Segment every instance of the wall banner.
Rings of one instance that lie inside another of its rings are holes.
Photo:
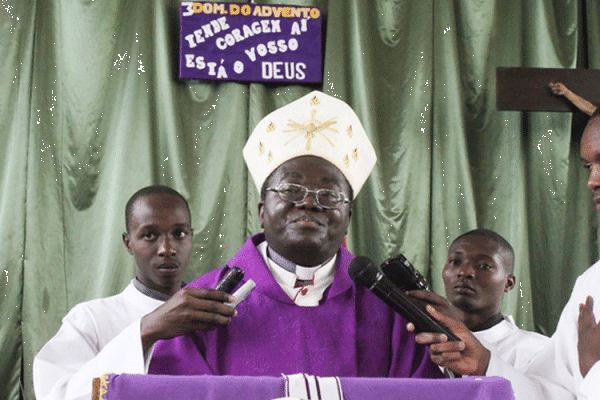
[[[320,8],[308,6],[270,5],[239,3],[217,3],[184,1],[180,3],[180,63],[179,78],[184,79],[229,80],[238,81],[315,83],[322,81],[321,23],[322,12]]]

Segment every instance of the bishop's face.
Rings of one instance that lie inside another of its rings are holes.
[[[304,266],[315,266],[327,261],[337,252],[349,225],[351,213],[351,205],[343,202],[337,208],[324,208],[318,203],[314,193],[309,193],[303,201],[295,203],[283,200],[276,191],[267,191],[264,201],[259,202],[259,218],[268,243],[273,250],[294,263]],[[269,179],[268,187],[277,187],[283,183],[291,183],[304,186],[310,190],[328,189],[340,192],[349,198],[349,185],[345,177],[339,169],[329,162],[319,157],[311,156],[302,156],[287,161],[276,169]]]

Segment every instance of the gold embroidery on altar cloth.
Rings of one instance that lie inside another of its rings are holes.
[[[99,397],[101,400],[105,400],[107,399],[106,395],[108,390],[109,378],[109,374],[105,374],[100,377],[100,382]]]

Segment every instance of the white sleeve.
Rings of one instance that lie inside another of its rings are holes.
[[[600,362],[596,362],[592,368],[588,372],[582,382],[579,393],[578,400],[596,400],[600,399],[600,388],[598,383],[600,382]]]
[[[516,369],[508,363],[503,360],[492,352],[488,368],[486,372],[486,376],[498,376],[510,380],[516,400],[568,400],[575,399],[575,395],[558,385],[550,381],[535,375],[531,375]]]
[[[555,331],[548,346],[535,357],[529,369],[534,374],[557,384],[573,393],[576,393],[579,400],[592,399],[600,399],[600,391],[597,383],[600,379],[600,368],[596,364],[584,381],[581,375],[579,367],[577,344],[578,344],[577,322],[579,310],[579,303],[584,302],[586,294],[591,293],[584,284],[588,281],[596,282],[592,279],[579,277],[575,285],[569,300],[563,309]]]
[[[34,389],[37,400],[67,400],[82,399],[89,400],[91,396],[93,379],[107,373],[123,373],[144,374],[144,361],[141,338],[140,318],[137,319],[100,349],[92,321],[88,320],[80,317],[76,318],[77,324],[73,324],[69,318],[65,318],[59,331],[41,350],[34,359],[33,372]]]

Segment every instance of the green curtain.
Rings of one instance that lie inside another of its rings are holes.
[[[65,313],[79,302],[120,292],[134,275],[134,263],[121,244],[125,202],[138,188],[155,183],[168,184],[189,198],[195,232],[192,260],[185,277],[187,281],[225,263],[250,234],[261,230],[256,216],[258,195],[240,155],[250,131],[265,114],[317,88],[346,100],[356,111],[377,150],[378,163],[354,205],[347,245],[355,254],[366,255],[379,262],[400,251],[430,278],[436,291],[444,294],[441,272],[450,242],[459,234],[476,227],[492,228],[512,242],[516,252],[517,288],[506,296],[502,311],[514,315],[520,327],[551,334],[577,276],[598,257],[597,218],[586,185],[586,173],[579,163],[578,140],[586,117],[567,113],[529,113],[496,111],[496,67],[600,68],[600,0],[533,2],[513,0],[328,0],[260,1],[256,3],[315,5],[323,9],[324,76],[322,85],[271,85],[178,80],[178,2],[173,0],[0,0],[0,264],[0,399],[33,399],[31,368],[34,355],[57,330]]]

